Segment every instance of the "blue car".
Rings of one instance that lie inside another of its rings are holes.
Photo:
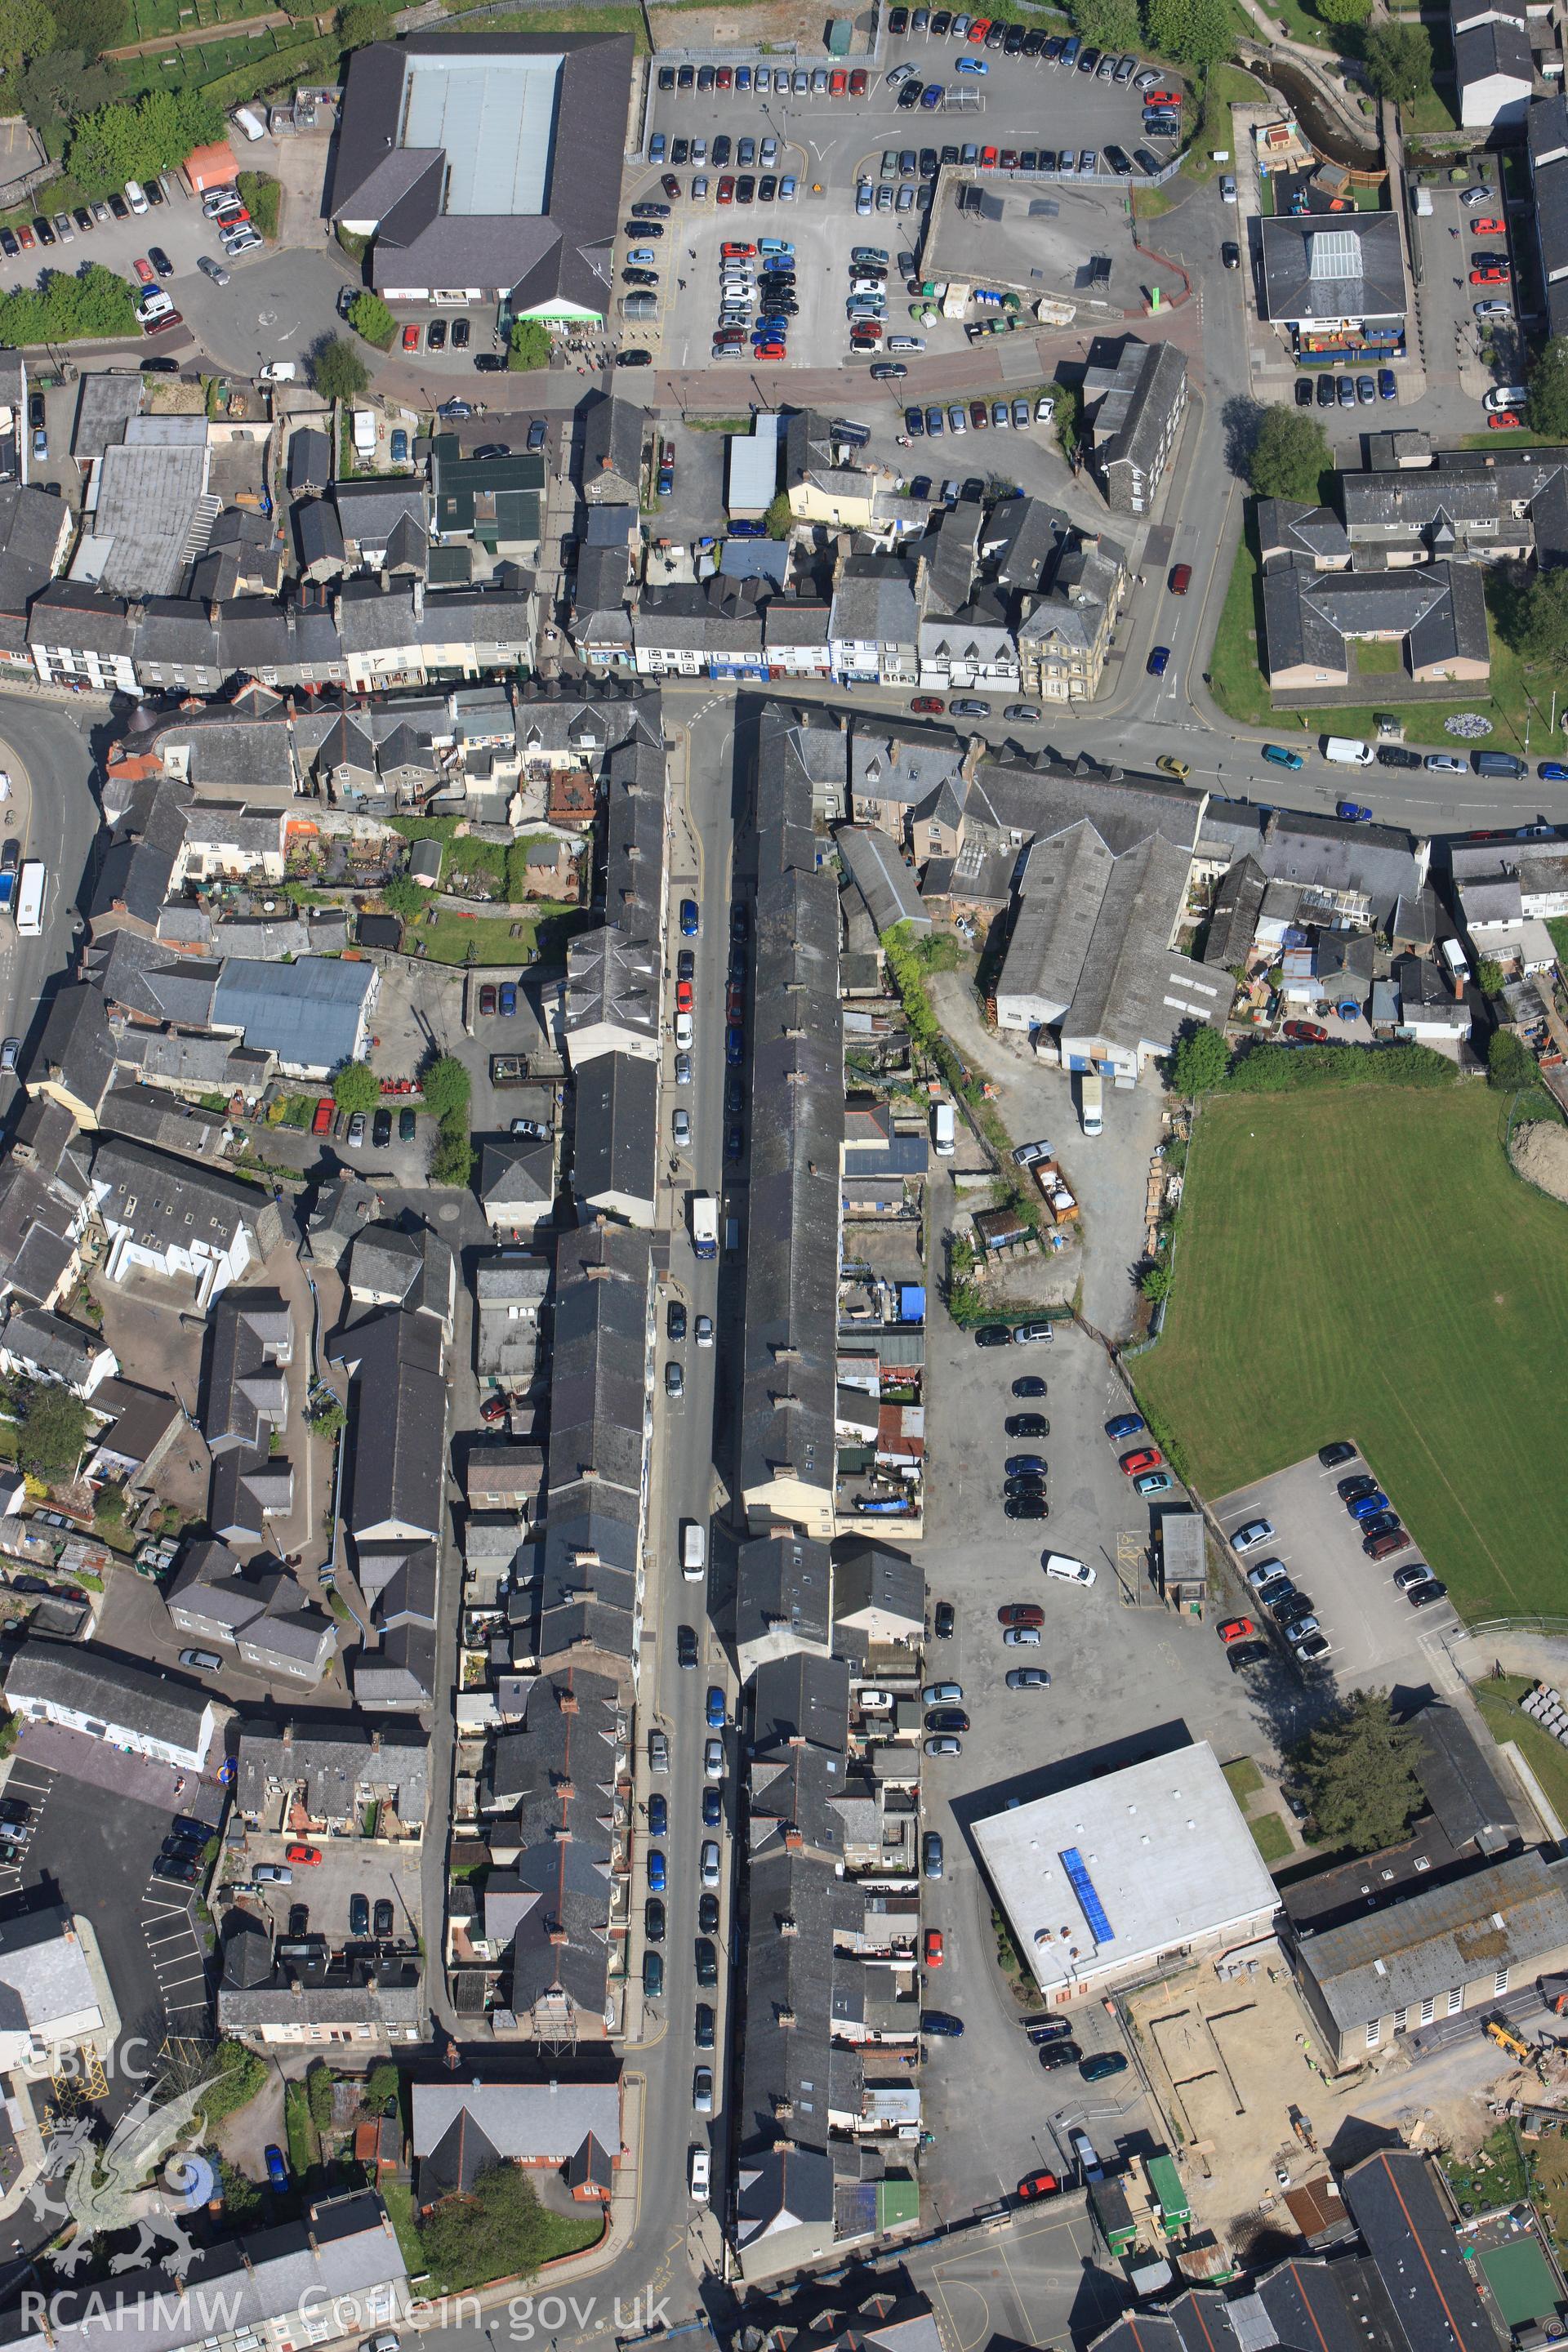
[[[1304,763],[1302,753],[1271,743],[1266,743],[1261,749],[1261,756],[1267,761],[1293,771],[1301,769]]]
[[[647,1882],[650,1891],[660,1893],[666,1892],[667,1881],[666,1857],[659,1848],[650,1848],[647,1859]]]
[[[957,2038],[963,2035],[964,2030],[963,2021],[952,2013],[937,2011],[921,2011],[921,2030],[924,2034],[948,2038]]]
[[[500,1015],[504,1017],[515,1016],[517,1006],[516,988],[514,983],[507,982],[500,984],[499,992],[499,1008]]]
[[[1110,1439],[1119,1440],[1131,1437],[1142,1432],[1145,1425],[1142,1416],[1132,1412],[1114,1418],[1106,1424],[1106,1433]]]
[[[690,898],[683,898],[680,903],[679,915],[679,924],[682,937],[694,937],[698,935],[700,927],[700,916],[697,902]]]
[[[988,75],[988,61],[979,58],[959,58],[955,62],[955,70],[961,74]]]
[[[928,436],[931,437],[941,437],[945,430],[944,412],[939,404],[927,407],[925,414],[925,425]]]
[[[649,1797],[647,1814],[649,1837],[664,1837],[668,1832],[668,1810],[667,1797],[657,1793]]]
[[[1170,658],[1170,647],[1158,646],[1152,649],[1147,663],[1147,674],[1155,677],[1163,677],[1166,673]]]
[[[1388,368],[1382,368],[1377,373],[1377,387],[1379,397],[1384,400],[1394,400],[1397,396],[1397,388],[1394,372]]]
[[[1370,807],[1349,801],[1339,801],[1336,804],[1336,814],[1342,822],[1371,822],[1373,814]]]
[[[390,440],[390,455],[393,464],[403,464],[408,460],[408,442],[406,431],[401,428],[393,430]]]
[[[720,1686],[715,1685],[709,1688],[706,1702],[706,1721],[710,1729],[719,1729],[724,1727],[726,1717],[726,1705],[723,1691]]]
[[[1543,781],[1557,782],[1568,781],[1568,766],[1561,762],[1549,761],[1541,763],[1538,769],[1539,778]]]
[[[945,91],[941,85],[930,84],[922,92],[920,103],[922,110],[934,111],[941,106],[945,96]]]
[[[702,1801],[702,1824],[704,1828],[714,1828],[720,1826],[722,1819],[722,1800],[721,1789],[710,1785],[704,1788]]]
[[[743,1058],[744,1036],[742,1028],[738,1024],[731,1024],[727,1028],[725,1050],[727,1065],[738,1066]]]
[[[1372,1494],[1355,1498],[1347,1505],[1349,1515],[1358,1522],[1389,1507],[1389,1497],[1380,1490]]]
[[[269,2185],[277,2192],[286,2192],[290,2186],[286,2162],[281,2149],[274,2145],[269,2145],[264,2149]]]

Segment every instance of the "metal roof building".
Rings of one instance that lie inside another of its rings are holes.
[[[224,962],[214,994],[211,1019],[215,1029],[242,1034],[248,1048],[276,1052],[280,1066],[290,1074],[324,1078],[342,1063],[360,1056],[370,1010],[378,990],[378,973],[370,961],[310,957],[290,964],[264,963],[233,957]]]

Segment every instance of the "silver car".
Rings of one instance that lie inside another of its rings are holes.
[[[691,1124],[689,1112],[683,1108],[677,1108],[672,1116],[672,1134],[674,1144],[679,1148],[684,1149],[689,1147],[691,1137]]]
[[[702,1884],[705,1887],[715,1888],[720,1885],[721,1870],[720,1846],[715,1840],[707,1840],[702,1843],[700,1853],[700,1868]]]
[[[691,1055],[688,1052],[679,1052],[675,1055],[674,1071],[677,1086],[690,1086],[692,1076]]]
[[[711,2068],[700,2064],[694,2071],[692,2100],[693,2112],[701,2116],[710,2116],[713,2110],[713,2079]]]

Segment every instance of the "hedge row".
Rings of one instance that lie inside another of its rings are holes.
[[[203,93],[225,110],[265,92],[307,84],[337,80],[342,46],[335,37],[324,37],[272,52],[200,86]]]
[[[1456,1083],[1458,1065],[1435,1050],[1415,1044],[1384,1047],[1316,1045],[1300,1048],[1262,1043],[1234,1060],[1221,1087],[1229,1093],[1269,1093],[1363,1085],[1394,1085],[1416,1087],[1437,1087]]]

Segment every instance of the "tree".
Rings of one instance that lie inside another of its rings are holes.
[[[1321,474],[1332,463],[1324,431],[1312,413],[1278,404],[1264,412],[1247,464],[1248,483],[1257,496],[1318,503]]]
[[[322,1403],[308,1415],[309,1425],[314,1434],[325,1440],[335,1438],[346,1424],[346,1413],[342,1402],[334,1398]]]
[[[550,2225],[526,2172],[513,2164],[500,2164],[479,2175],[472,2194],[442,2198],[417,2228],[427,2267],[442,2280],[449,2292],[458,2292],[500,2277],[528,2277],[536,2269],[549,2242]]]
[[[42,0],[6,0],[6,6],[0,13],[0,74],[13,74],[25,59],[34,59],[56,47],[58,38],[56,18]]]
[[[1556,439],[1568,439],[1568,335],[1552,338],[1544,347],[1531,375],[1526,419],[1531,432]]]
[[[389,911],[406,922],[417,919],[428,904],[428,894],[422,886],[406,874],[399,874],[391,877],[382,887],[380,896]]]
[[[380,0],[353,0],[353,4],[340,8],[337,15],[337,28],[344,52],[365,46],[384,37],[388,30],[392,10]]]
[[[1484,995],[1492,999],[1501,994],[1505,984],[1505,976],[1501,965],[1492,959],[1481,959],[1479,963],[1477,976],[1478,984]]]
[[[363,2103],[370,2110],[384,2115],[390,2113],[400,2096],[400,2075],[396,2064],[388,2059],[377,2063],[368,2073],[363,2088]]]
[[[1364,38],[1363,58],[1367,80],[1376,97],[1406,104],[1431,87],[1433,65],[1430,37],[1421,26],[1384,20],[1371,26]]]
[[[1568,657],[1568,570],[1556,568],[1537,571],[1521,598],[1511,627],[1514,648],[1527,667],[1561,667]]]
[[[1229,1067],[1229,1051],[1222,1033],[1204,1024],[1178,1039],[1172,1056],[1170,1080],[1173,1092],[1188,1098],[1214,1089],[1222,1084]]]
[[[242,202],[250,214],[253,224],[264,237],[274,241],[278,239],[281,201],[281,184],[275,177],[258,172],[241,171],[237,179]]]
[[[17,1444],[17,1462],[23,1470],[49,1486],[66,1484],[75,1476],[87,1437],[87,1408],[82,1400],[65,1388],[52,1383],[38,1383],[28,1390]]]
[[[455,1055],[442,1055],[432,1060],[423,1073],[421,1083],[426,1107],[433,1115],[443,1120],[455,1116],[466,1120],[471,1088],[470,1076],[465,1065]]]
[[[50,0],[50,11],[55,20],[61,47],[78,48],[89,58],[97,58],[123,39],[125,18],[124,0]]]
[[[451,1123],[444,1119],[439,1123],[437,1142],[432,1154],[429,1171],[432,1183],[463,1185],[468,1182],[472,1169],[472,1146],[466,1122]]]
[[[769,504],[763,519],[764,534],[771,540],[787,540],[795,520],[787,491],[779,491]]]
[[[549,365],[552,346],[548,329],[540,321],[521,320],[513,322],[509,341],[508,366],[512,371],[534,372]]]
[[[1146,17],[1148,32],[1147,46],[1158,54],[1201,70],[1229,56],[1235,39],[1225,0],[1148,0]]]
[[[1325,23],[1338,26],[1363,24],[1370,13],[1371,0],[1313,0],[1314,13]]]
[[[1147,1269],[1142,1278],[1140,1286],[1142,1296],[1152,1304],[1157,1304],[1167,1297],[1171,1284],[1171,1270],[1167,1265],[1160,1265]]]
[[[1496,1090],[1513,1093],[1527,1088],[1538,1082],[1538,1067],[1524,1041],[1513,1031],[1500,1029],[1492,1034],[1488,1050],[1488,1084]]]
[[[1072,13],[1072,24],[1086,44],[1114,51],[1137,50],[1142,44],[1142,29],[1136,0],[1079,0]]]
[[[376,348],[384,350],[389,347],[395,332],[395,321],[390,310],[383,299],[372,292],[364,291],[355,296],[349,308],[348,320],[354,332]]]
[[[336,401],[352,401],[363,395],[370,383],[370,373],[352,342],[342,337],[330,337],[311,353],[310,365],[313,387],[324,398]]]
[[[0,296],[0,345],[11,348],[133,334],[136,331],[135,307],[129,285],[120,275],[97,263],[85,265],[74,278],[58,271],[45,272],[38,288]]]
[[[1413,1734],[1395,1726],[1386,1691],[1360,1691],[1311,1733],[1301,1752],[1300,1767],[1319,1832],[1335,1843],[1357,1853],[1371,1852],[1396,1843],[1425,1800],[1409,1759],[1416,1744]]]
[[[65,122],[108,101],[114,85],[107,68],[89,63],[82,51],[56,49],[31,58],[17,76],[16,89],[22,111],[29,121],[41,127]]]
[[[308,2068],[305,2080],[306,2095],[311,2120],[319,2132],[330,2128],[332,2116],[333,2079],[331,2071],[323,2061],[316,2060]]]
[[[332,1082],[333,1099],[340,1109],[350,1114],[366,1114],[380,1107],[381,1099],[380,1083],[368,1063],[351,1060],[337,1072]]]

